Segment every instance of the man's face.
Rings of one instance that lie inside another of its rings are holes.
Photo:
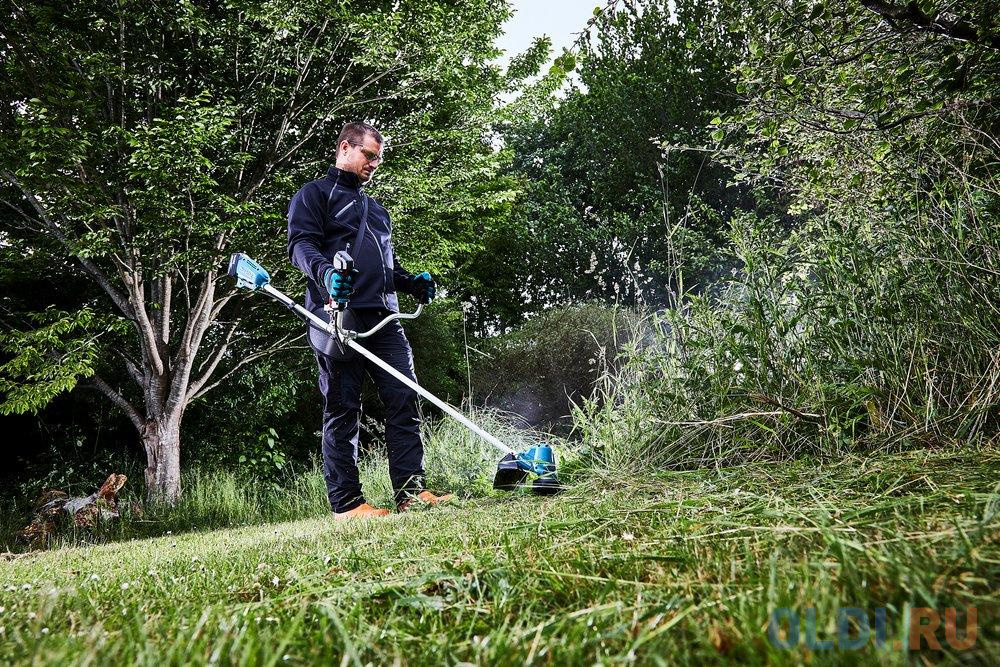
[[[352,143],[348,141],[342,141],[338,149],[336,165],[339,169],[355,173],[363,183],[369,182],[382,161],[382,145],[371,134],[366,134],[362,143]]]

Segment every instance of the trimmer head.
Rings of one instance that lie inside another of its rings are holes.
[[[550,477],[540,477],[535,479],[531,484],[531,492],[537,495],[553,495],[565,489],[554,475]]]
[[[530,490],[537,495],[551,495],[561,491],[563,487],[559,483],[556,477],[556,466],[554,456],[551,447],[544,445],[539,445],[521,453],[509,453],[499,462],[494,481],[494,488],[501,490],[514,490],[518,487],[527,485],[530,476],[535,476],[530,482]]]

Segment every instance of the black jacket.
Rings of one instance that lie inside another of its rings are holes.
[[[305,306],[313,311],[329,301],[329,295],[323,284],[323,276],[332,266],[332,258],[339,250],[347,250],[354,260],[358,273],[354,282],[354,291],[347,307],[357,309],[372,308],[398,312],[397,288],[413,294],[413,275],[401,268],[395,256],[391,239],[391,221],[386,209],[369,197],[367,230],[360,248],[353,248],[360,222],[362,189],[358,175],[331,166],[326,177],[306,184],[292,198],[288,213],[288,250],[290,261],[309,278]]]

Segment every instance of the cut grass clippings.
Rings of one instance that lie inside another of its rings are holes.
[[[463,501],[449,507],[342,525],[325,518],[28,554],[0,564],[0,661],[17,663],[176,664],[184,663],[297,664],[480,664],[631,662],[658,664],[720,662],[905,664],[917,656],[891,647],[896,639],[908,647],[906,616],[918,608],[959,608],[959,638],[968,607],[976,607],[978,631],[973,648],[960,652],[949,648],[942,625],[936,635],[943,650],[920,652],[929,661],[998,662],[997,583],[1000,579],[1000,452],[982,451],[878,456],[823,464],[805,461],[658,475],[641,479],[597,478],[552,499],[518,496]],[[876,651],[873,638],[858,650],[806,650],[806,617],[814,607],[818,640],[837,640],[837,614],[840,607],[886,610],[888,648]],[[797,647],[779,651],[767,638],[769,612],[784,606],[802,618]]]

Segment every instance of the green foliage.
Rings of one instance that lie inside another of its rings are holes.
[[[0,294],[14,324],[2,339],[3,410],[34,410],[80,381],[125,388],[119,398],[139,404],[139,389],[184,375],[149,374],[158,353],[165,368],[218,369],[220,376],[300,330],[264,305],[214,289],[220,261],[231,247],[254,250],[285,288],[302,280],[285,266],[281,214],[292,190],[322,171],[341,120],[363,115],[385,130],[389,158],[372,190],[393,212],[397,245],[405,267],[433,272],[447,293],[410,331],[422,384],[457,401],[470,382],[462,372],[472,351],[474,395],[538,421],[554,421],[575,402],[577,431],[608,466],[678,466],[902,448],[978,444],[997,436],[1000,275],[1000,119],[994,97],[1000,66],[993,3],[726,2],[645,0],[614,3],[595,13],[578,43],[542,73],[552,42],[541,37],[503,72],[489,64],[506,3],[394,3],[393,9],[321,2],[213,6],[77,5],[60,14],[37,2],[18,10],[22,22],[0,29],[4,43],[28,45],[4,62],[1,155],[12,224],[0,243],[0,284],[25,286],[23,266],[44,274],[44,303]],[[315,448],[316,405],[310,354],[301,348],[231,375],[209,402],[192,390],[189,414],[201,431],[189,460],[208,465],[276,470]],[[454,459],[469,443],[446,433],[434,477],[444,486],[477,487],[482,459]],[[214,304],[203,329],[166,325],[196,311],[199,293]],[[586,299],[649,306],[644,327],[622,311],[580,304]],[[117,312],[78,283],[88,274],[108,296],[126,295]],[[613,352],[625,337],[631,344],[617,360]]]
[[[115,441],[115,433],[103,423],[97,427],[105,429],[94,436],[78,416],[57,403],[68,401],[63,398],[56,400],[56,408],[62,408],[68,414],[64,423],[41,422],[40,427],[47,439],[46,447],[29,458],[15,459],[9,471],[4,495],[20,510],[18,530],[24,527],[33,505],[47,489],[58,489],[75,496],[87,496],[94,492],[111,473],[126,475],[130,485],[138,485],[141,492],[143,463],[138,452]],[[12,434],[9,444],[11,450],[17,451],[16,434]],[[111,444],[103,442],[99,438],[111,439]],[[99,397],[91,396],[91,401],[98,402]],[[86,413],[86,409],[78,408],[79,413]],[[90,408],[95,413],[99,413],[98,409]]]
[[[1000,396],[990,378],[996,377],[998,275],[1000,244],[997,228],[1000,157],[996,140],[1000,119],[992,102],[1000,58],[988,35],[989,18],[970,2],[953,6],[958,24],[982,26],[978,38],[956,38],[945,25],[929,33],[908,8],[890,24],[876,14],[895,4],[789,2],[780,6],[732,4],[719,12],[721,24],[747,41],[735,74],[741,105],[709,122],[724,144],[717,156],[777,211],[773,215],[730,215],[730,246],[740,269],[706,298],[685,299],[651,319],[651,340],[632,349],[622,370],[603,390],[604,403],[585,404],[576,415],[582,430],[613,466],[631,461],[678,466],[814,454],[826,456],[908,446],[967,446],[997,437]],[[963,63],[963,85],[952,85],[956,61]]]
[[[627,303],[664,302],[670,290],[683,290],[677,271],[686,270],[689,278],[704,287],[723,261],[724,213],[743,204],[741,193],[725,190],[726,170],[708,160],[700,147],[710,142],[706,124],[711,115],[731,108],[733,87],[728,72],[733,60],[732,37],[717,28],[718,4],[696,0],[673,2],[615,3],[592,19],[575,50],[558,58],[553,69],[563,77],[523,104],[531,111],[509,121],[501,128],[504,140],[514,152],[514,168],[525,187],[512,216],[510,234],[494,243],[470,268],[473,276],[489,277],[470,287],[482,329],[511,327],[525,314],[555,304],[596,298]],[[519,303],[507,297],[511,292],[526,299]],[[553,93],[566,81],[566,89],[554,98]]]
[[[239,464],[246,465],[252,470],[255,477],[265,479],[281,472],[287,463],[285,455],[278,446],[278,433],[270,426],[265,432],[260,434],[256,442],[241,453],[238,459]]]
[[[12,330],[0,333],[0,347],[10,358],[0,365],[0,414],[36,412],[58,395],[75,387],[79,378],[92,375],[100,354],[99,338],[117,328],[120,332],[120,321],[112,317],[102,317],[88,306],[74,312],[66,312],[53,309],[26,315],[34,328],[26,330]],[[16,382],[9,378],[20,378]]]
[[[519,85],[520,81],[538,73],[550,56],[552,41],[550,37],[543,36],[535,39],[530,47],[522,53],[513,55],[507,69],[507,77],[513,87]]]
[[[374,121],[391,140],[392,154],[376,193],[393,212],[403,264],[445,274],[483,247],[480,240],[496,232],[512,198],[512,181],[486,138],[495,99],[512,81],[488,62],[497,54],[493,42],[509,12],[506,3],[481,0],[460,3],[299,1],[204,3],[129,2],[111,4],[87,1],[57,8],[45,2],[21,3],[0,29],[0,47],[12,57],[0,59],[0,156],[4,213],[17,223],[5,229],[5,241],[27,251],[6,254],[23,267],[46,257],[59,285],[89,278],[97,292],[58,307],[69,313],[88,307],[102,324],[117,316],[129,324],[80,340],[75,358],[40,349],[3,367],[7,409],[32,410],[85,378],[127,415],[140,435],[149,438],[149,421],[174,434],[188,406],[245,364],[276,349],[301,331],[295,322],[266,316],[271,303],[237,297],[221,279],[224,260],[234,250],[247,251],[271,270],[291,291],[304,279],[287,269],[283,217],[294,190],[326,170],[342,123],[360,118]],[[18,305],[17,331],[30,332],[28,313],[54,303],[44,292],[39,301]],[[160,446],[175,452],[179,443],[147,441],[153,462],[177,459],[154,454]]]
[[[744,269],[711,299],[693,297],[684,306],[657,313],[597,398],[580,406],[575,420],[590,445],[602,451],[611,466],[636,459],[653,466],[687,466],[730,461],[799,456],[805,453],[828,456],[857,451],[914,446],[970,446],[996,437],[1000,394],[990,379],[997,375],[994,351],[1000,340],[994,308],[980,304],[1000,298],[996,281],[983,281],[983,273],[993,273],[996,251],[983,255],[983,248],[1000,248],[995,201],[966,199],[961,233],[923,220],[896,219],[892,227],[872,227],[870,220],[821,220],[776,246],[774,227],[750,218],[734,226],[733,245]]]
[[[418,381],[431,392],[449,400],[460,401],[467,385],[466,362],[464,343],[466,337],[464,316],[459,304],[449,297],[436,299],[426,307],[421,318],[405,323],[406,335],[411,344]]]
[[[982,39],[956,39],[943,30],[941,34],[923,31],[912,16],[889,23],[863,4],[842,0],[822,3],[795,1],[780,9],[737,13],[728,27],[747,34],[751,46],[738,70],[738,89],[744,101],[726,122],[744,178],[772,180],[793,198],[797,211],[821,211],[825,208],[863,210],[884,218],[890,205],[897,213],[905,207],[916,214],[917,196],[925,192],[961,191],[971,184],[981,186],[996,153],[989,137],[995,136],[998,121],[993,96],[1000,71],[1000,53],[988,40],[996,8],[995,3],[958,2],[948,8],[955,17],[981,31]]]
[[[209,396],[192,404],[185,418],[189,428],[185,442],[185,464],[206,471],[223,469],[241,471],[249,476],[260,475],[262,479],[273,479],[278,472],[271,460],[276,457],[284,458],[289,465],[307,465],[317,450],[319,439],[316,433],[321,423],[321,398],[317,389],[315,363],[309,350],[295,349],[283,351],[245,367],[225,385]],[[271,447],[267,439],[275,440]]]

